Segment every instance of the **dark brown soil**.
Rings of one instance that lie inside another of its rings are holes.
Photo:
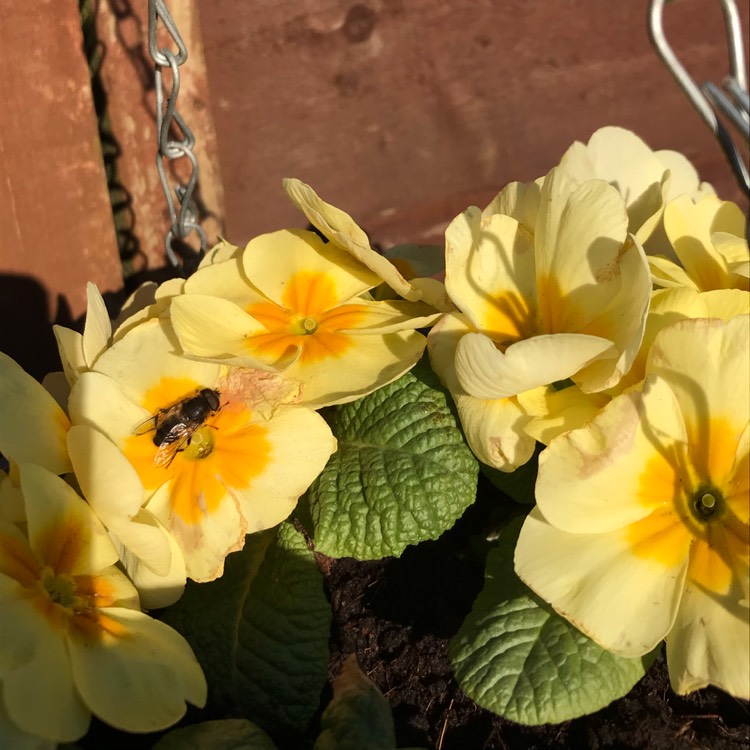
[[[481,540],[500,501],[486,485],[480,495],[488,498],[473,505],[453,529],[437,540],[409,548],[402,557],[370,562],[319,557],[333,611],[331,677],[337,675],[346,656],[356,654],[362,671],[377,684],[393,708],[398,744],[441,750],[477,750],[551,748],[680,750],[691,747],[712,750],[747,749],[750,745],[750,706],[716,689],[706,689],[682,698],[671,692],[665,661],[662,656],[630,693],[597,713],[558,725],[525,728],[479,708],[461,692],[452,676],[447,654],[448,641],[459,627],[483,583]]]

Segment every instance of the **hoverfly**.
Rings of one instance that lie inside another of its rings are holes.
[[[180,400],[167,408],[159,410],[136,428],[134,434],[141,435],[153,431],[153,442],[158,448],[154,460],[154,467],[168,467],[174,459],[177,453],[183,451],[189,445],[193,435],[204,424],[206,420],[220,409],[219,391],[203,387],[196,393]]]

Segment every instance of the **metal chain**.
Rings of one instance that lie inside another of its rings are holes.
[[[175,238],[183,240],[195,230],[200,240],[199,258],[204,255],[207,245],[206,234],[197,221],[196,207],[192,197],[198,180],[199,168],[193,149],[196,142],[192,132],[176,109],[180,86],[180,67],[187,59],[188,55],[186,46],[163,0],[148,0],[148,48],[155,65],[156,123],[158,150],[156,163],[159,176],[167,202],[171,225],[165,236],[165,248],[168,259],[175,266],[180,265],[172,245]],[[191,166],[191,173],[186,185],[176,185],[173,196],[166,170],[165,163],[183,157],[187,158]],[[157,26],[161,21],[177,48],[177,54],[166,48],[157,48]],[[170,68],[172,81],[170,90],[166,93],[163,74],[164,68]],[[170,132],[174,122],[182,136],[181,140],[170,139]]]

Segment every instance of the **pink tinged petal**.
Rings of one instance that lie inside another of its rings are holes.
[[[10,357],[0,352],[0,403],[2,407],[2,418],[0,422],[0,453],[16,463],[29,462],[37,463],[58,474],[70,471],[70,466],[65,445],[65,437],[70,424],[67,417],[51,395]]]
[[[741,603],[737,597],[724,596],[717,599],[716,595],[688,582],[685,588],[675,623],[667,638],[667,661],[672,688],[679,694],[685,694],[712,684],[737,698],[746,700],[750,699],[750,627],[747,602]]]
[[[511,344],[503,354],[486,335],[470,333],[460,339],[457,346],[455,365],[458,380],[468,394],[478,398],[492,399],[509,397],[533,388],[573,377],[586,365],[598,358],[617,355],[611,342],[597,337],[578,334],[557,334],[537,336]]]
[[[288,517],[300,497],[324,468],[330,456],[336,451],[337,442],[325,420],[312,410],[301,407],[281,407],[270,421],[264,423],[266,430],[265,437],[269,445],[268,463],[261,473],[252,478],[247,486],[244,482],[233,482],[230,477],[221,476],[239,502],[242,514],[248,524],[247,533],[252,533],[272,527]]]
[[[571,534],[554,528],[536,507],[525,520],[515,551],[515,569],[520,578],[559,613],[601,646],[623,656],[636,657],[650,652],[671,629],[679,605],[688,562],[687,548],[684,556],[668,566],[648,558],[633,554],[630,540],[623,529],[601,534]]]
[[[97,372],[88,372],[82,374],[71,391],[69,406],[72,421],[76,424],[83,424],[103,432],[109,439],[118,444],[130,436],[135,428],[151,416],[144,408],[125,395],[116,381],[109,377]]]
[[[242,256],[244,271],[250,282],[259,289],[266,298],[281,306],[286,305],[286,292],[290,279],[297,273],[304,273],[324,278],[334,294],[334,304],[339,304],[363,293],[381,283],[381,279],[354,258],[350,253],[334,244],[326,243],[314,232],[299,230],[282,230],[254,238],[248,244]],[[382,261],[390,266],[388,261],[381,257]]]
[[[83,337],[83,351],[85,360],[89,368],[93,368],[96,361],[109,345],[112,333],[112,325],[104,301],[95,284],[88,282],[87,287],[87,311]]]
[[[3,650],[17,648],[15,635],[23,633],[24,660],[8,670],[2,669],[0,674],[5,708],[14,723],[22,730],[52,741],[71,742],[83,736],[88,729],[91,714],[80,698],[75,686],[64,634],[52,628],[26,601],[4,601],[2,622]]]
[[[451,299],[469,318],[475,327],[502,345],[533,335],[535,330],[534,288],[535,284],[533,236],[509,216],[495,215],[483,218],[478,208],[472,207],[455,219],[446,231],[446,289]]]
[[[275,349],[264,350],[259,347],[251,346],[253,338],[265,335],[269,332],[262,324],[235,304],[224,299],[195,294],[174,299],[171,309],[171,318],[181,345],[188,354],[235,366],[268,369],[272,367],[283,368],[293,362],[299,352],[299,347],[291,346],[279,357]]]
[[[37,558],[57,574],[83,574],[94,573],[117,562],[117,555],[105,529],[90,507],[65,481],[41,467],[31,464],[24,464],[20,466],[21,486],[26,502],[29,543]]]
[[[646,367],[647,373],[656,373],[669,380],[680,403],[692,444],[705,452],[711,450],[710,442],[717,438],[709,432],[709,425],[718,419],[725,420],[729,430],[739,438],[750,418],[750,388],[746,387],[750,380],[750,315],[740,315],[726,322],[715,319],[696,319],[681,321],[662,330],[656,337],[649,354]]]
[[[527,435],[524,429],[529,419],[514,399],[481,400],[463,394],[453,394],[454,399],[466,439],[471,449],[480,461],[501,471],[510,472],[529,461],[533,454],[535,446],[535,440]]]
[[[202,671],[189,645],[176,631],[138,611],[114,608],[100,610],[114,626],[97,641],[83,640],[71,635],[68,643],[75,682],[82,699],[94,714],[115,728],[131,732],[148,732],[164,729],[179,720],[186,712],[186,701],[200,707],[205,704],[207,689]]]
[[[0,683],[0,747],[9,748],[13,750],[56,750],[58,743],[55,741],[48,740],[41,738],[37,735],[25,732],[15,725],[9,717],[5,708],[2,696],[2,683]]]
[[[79,374],[88,369],[84,353],[82,335],[76,331],[54,324],[52,327],[61,361],[66,378],[71,387],[75,382]]]
[[[353,220],[347,213],[320,199],[311,187],[294,178],[288,178],[283,181],[284,188],[292,201],[307,217],[312,224],[327,238],[334,244],[346,250],[349,254],[372,272],[378,279],[374,286],[382,280],[401,296],[414,302],[420,299],[420,292],[413,288],[390,261],[372,249],[367,235]]]
[[[613,532],[645,518],[654,511],[672,505],[681,495],[681,487],[690,485],[690,478],[683,475],[679,456],[685,451],[686,433],[677,401],[669,386],[659,379],[651,378],[644,383],[643,392],[632,391],[613,400],[585,426],[556,438],[540,456],[536,490],[537,504],[549,522],[568,532],[582,534]]]
[[[220,497],[214,498],[213,512],[208,512],[200,490],[196,488],[189,467],[184,467],[174,480],[163,485],[149,501],[147,508],[163,525],[172,536],[183,554],[187,577],[199,582],[211,581],[222,575],[226,556],[231,552],[242,549],[247,531],[247,524],[240,511],[238,502],[227,488]],[[189,522],[174,511],[174,504],[186,498],[190,501],[195,509],[195,522]]]
[[[396,380],[416,365],[425,350],[426,338],[416,331],[400,331],[383,335],[348,335],[346,348],[327,357],[308,364],[301,358],[287,369],[284,374],[303,383],[300,404],[316,408],[350,402]],[[340,377],[342,373],[346,374],[345,378]]]

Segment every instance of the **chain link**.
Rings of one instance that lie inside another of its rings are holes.
[[[180,265],[172,244],[176,238],[183,240],[193,232],[197,233],[200,240],[199,258],[203,256],[207,247],[206,234],[198,222],[195,204],[192,197],[198,180],[199,170],[197,159],[193,151],[195,140],[193,133],[176,110],[176,106],[180,88],[180,67],[187,59],[188,55],[186,46],[163,0],[148,0],[148,49],[155,64],[156,124],[158,145],[157,170],[167,202],[171,225],[165,237],[165,248],[168,259],[175,266]],[[166,170],[166,162],[185,157],[189,162],[192,169],[186,185],[176,185],[173,196]],[[157,26],[160,21],[177,47],[177,54],[166,48],[157,48]],[[171,73],[171,87],[167,93],[163,73],[167,67]],[[175,140],[169,137],[174,123],[181,134],[181,140]]]

